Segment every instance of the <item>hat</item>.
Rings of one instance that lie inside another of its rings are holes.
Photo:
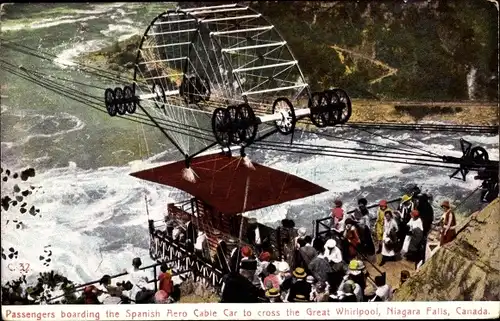
[[[334,202],[335,206],[340,207],[344,204],[343,203],[340,199],[336,199]]]
[[[270,261],[271,257],[271,254],[268,252],[262,252],[259,257],[259,260],[262,261],[268,261],[266,262]]]
[[[336,241],[334,239],[330,239],[328,240],[327,240],[324,246],[326,248],[327,248],[331,249],[336,247]]]
[[[379,202],[379,206],[387,206],[387,200],[382,200]]]
[[[412,197],[406,194],[402,196],[401,201],[402,202],[406,202],[412,199]]]
[[[290,270],[290,268],[288,263],[284,261],[280,261],[282,262],[277,262],[278,265],[279,263],[279,272],[283,273],[291,271]]]
[[[142,265],[142,262],[140,258],[138,257],[137,257],[132,260],[132,264],[134,267],[138,267]]]
[[[363,262],[358,260],[351,260],[348,268],[349,269],[348,273],[354,275],[359,275],[365,267]]]
[[[306,235],[307,231],[305,227],[302,227],[298,229],[298,236],[300,237],[304,237]]]
[[[313,276],[312,275],[308,275],[306,278],[306,281],[311,284],[313,284],[315,280]]]
[[[250,257],[252,255],[252,251],[250,247],[246,246],[243,246],[241,250],[241,254],[246,257]]]
[[[294,300],[294,302],[309,302],[305,296],[300,294],[296,294]]]
[[[307,275],[304,269],[300,267],[299,267],[295,269],[292,274],[296,277],[296,278],[301,279],[305,278]]]
[[[279,297],[280,295],[280,291],[276,288],[270,288],[272,289],[267,290],[265,294],[267,298],[268,297]]]
[[[336,247],[332,247],[334,248],[325,248],[325,255],[328,261],[330,261],[334,263],[338,263],[342,262],[342,253],[340,249]]]
[[[344,210],[342,208],[338,207],[333,209],[332,210],[332,214],[335,218],[340,219],[342,219],[344,215]]]
[[[445,207],[445,208],[449,209],[451,208],[450,204],[448,200],[446,200],[441,203],[441,207]]]
[[[110,275],[104,275],[99,282],[99,284],[103,285],[104,284],[110,284],[111,280],[111,279]]]
[[[354,289],[354,282],[351,280],[349,280],[344,283],[344,284],[341,291],[342,292],[346,294],[353,293]]]
[[[365,206],[369,203],[367,202],[366,198],[360,198],[358,201],[358,205],[361,204]]]
[[[411,212],[411,216],[414,217],[419,217],[419,211],[418,210],[414,210]]]

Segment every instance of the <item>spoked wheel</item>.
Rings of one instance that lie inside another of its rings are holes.
[[[123,93],[125,101],[126,112],[130,113],[128,114],[132,114],[135,112],[137,105],[136,107],[136,103],[133,90],[130,86],[125,86],[124,89]]]
[[[297,121],[293,105],[288,99],[284,97],[280,97],[275,100],[272,107],[272,113],[281,115],[281,119],[274,122],[277,129],[281,134],[286,135],[293,133]]]
[[[231,143],[236,145],[241,143],[244,137],[245,133],[244,129],[242,129],[240,124],[242,123],[243,117],[241,112],[237,106],[229,106],[227,109],[229,116],[230,128],[231,126],[230,135],[230,139]]]
[[[242,116],[242,125],[241,123],[242,131],[240,131],[242,136],[240,138],[245,145],[247,146],[251,145],[254,141],[257,134],[258,126],[255,114],[252,108],[246,103],[245,103],[238,106],[240,115]]]
[[[119,115],[124,115],[126,112],[126,107],[123,101],[124,96],[123,93],[123,89],[119,87],[116,87],[114,91],[114,93],[116,101],[117,111]]]
[[[212,118],[212,130],[216,140],[221,146],[225,147],[229,147],[231,143],[230,130],[231,130],[230,126],[230,118],[228,110],[224,108],[216,108],[213,113]]]
[[[340,110],[339,121],[340,124],[345,124],[350,118],[352,114],[352,107],[350,98],[346,92],[342,89],[334,89],[334,91],[340,99],[340,104],[341,102],[343,106]]]
[[[116,116],[117,112],[117,110],[115,102],[115,97],[113,89],[109,88],[107,88],[104,95],[105,97],[105,103],[108,114],[113,117]]]
[[[319,128],[325,128],[331,123],[330,118],[331,113],[328,108],[327,100],[326,95],[322,92],[316,92],[311,95],[308,106],[310,110],[310,118],[312,123]]]
[[[344,105],[341,103],[340,98],[337,94],[335,90],[326,90],[324,93],[326,98],[328,109],[328,114],[329,126],[334,126],[341,123],[342,117],[342,110]]]
[[[471,152],[471,156],[474,162],[482,162],[487,161],[489,160],[489,156],[487,151],[482,147],[478,146],[477,146],[473,148],[472,148],[470,154]]]

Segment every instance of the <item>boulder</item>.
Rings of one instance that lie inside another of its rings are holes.
[[[500,202],[498,198],[481,211],[471,215],[457,231],[457,236],[455,240],[438,249],[429,261],[425,263],[417,273],[403,284],[395,294],[393,301],[467,301],[476,300],[500,301],[500,239],[499,235],[500,227]]]

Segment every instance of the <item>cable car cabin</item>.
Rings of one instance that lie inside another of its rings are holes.
[[[166,221],[172,220],[185,226],[187,242],[175,241],[165,231],[165,227],[155,227],[151,220],[149,225],[151,238],[150,252],[153,259],[168,260],[178,258],[187,269],[197,270],[202,277],[207,273],[203,269],[210,270],[212,284],[217,287],[224,272],[220,266],[215,266],[209,261],[194,256],[193,244],[196,240],[199,230],[206,234],[210,249],[210,257],[216,259],[223,255],[216,249],[222,240],[225,245],[219,246],[228,260],[231,249],[230,244],[240,240],[240,228],[241,230],[241,243],[253,245],[247,232],[252,221],[240,214],[247,212],[318,194],[328,190],[296,176],[255,163],[248,167],[241,157],[215,154],[194,158],[190,164],[190,169],[195,173],[196,182],[187,181],[181,173],[186,166],[185,161],[180,161],[130,174],[138,178],[177,188],[193,196],[190,200],[180,203],[168,204]],[[267,238],[274,259],[281,259],[285,245],[281,243],[282,236],[279,231],[258,223],[262,239]]]

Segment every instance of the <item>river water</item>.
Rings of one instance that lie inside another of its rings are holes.
[[[41,187],[29,200],[40,209],[40,215],[34,216],[10,210],[2,212],[2,246],[5,250],[12,246],[20,252],[16,262],[29,262],[33,271],[57,270],[76,282],[84,282],[99,278],[104,274],[114,274],[129,266],[133,257],[140,256],[145,264],[149,263],[145,202],[147,195],[150,217],[158,219],[162,217],[168,202],[176,198],[177,193],[169,188],[138,180],[128,175],[140,166],[176,159],[157,129],[144,127],[144,134],[137,124],[109,116],[12,75],[2,70],[1,134],[2,168],[14,171],[30,167],[36,168],[38,174],[27,183]],[[18,4],[6,6],[6,13],[2,18],[2,40],[15,42],[55,55],[51,62],[2,48],[2,60],[59,77],[64,77],[103,88],[116,86],[79,70],[76,65],[68,66],[78,54],[97,49],[142,32],[152,18],[173,4],[159,3],[115,3],[111,4]],[[312,181],[328,189],[327,193],[249,213],[263,223],[274,225],[286,216],[311,230],[313,220],[327,215],[333,199],[341,197],[348,208],[352,208],[359,197],[366,197],[370,203],[382,198],[392,199],[401,196],[401,187],[415,182],[434,195],[436,204],[444,199],[459,200],[480,185],[471,177],[465,182],[448,179],[451,170],[341,158],[287,154],[264,150],[252,150],[250,156],[252,160]],[[404,148],[398,141],[439,154],[459,156],[459,135],[451,133],[432,133],[393,131],[377,131],[379,135],[390,136],[389,140],[351,129],[327,129],[328,134],[394,147]],[[299,133],[295,140],[304,143],[355,148],[364,148],[363,144]],[[489,151],[491,159],[498,159],[498,135],[478,135],[463,136],[472,143],[483,146]],[[75,85],[78,90],[100,98],[103,94],[103,89]],[[3,281],[20,274],[2,262]],[[51,263],[46,267],[40,257],[49,246],[52,253]],[[478,209],[477,195],[466,203],[463,209]],[[12,190],[13,181],[2,182],[2,193]],[[17,230],[11,222],[16,219],[23,221],[24,227]],[[81,26],[84,22],[89,25],[83,33]],[[149,149],[143,149],[145,138]]]

